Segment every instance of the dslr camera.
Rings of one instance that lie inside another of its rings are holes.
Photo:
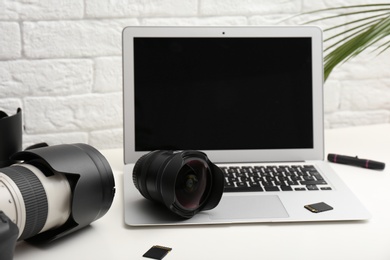
[[[20,108],[14,116],[9,116],[0,110],[0,260],[12,260],[17,240],[25,240],[33,242],[41,242],[52,241],[82,228],[105,215],[111,206],[115,192],[115,184],[111,167],[103,155],[93,147],[86,144],[66,144],[51,146],[40,144],[22,151],[22,134],[21,112]]]

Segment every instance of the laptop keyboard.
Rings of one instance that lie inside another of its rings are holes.
[[[261,191],[271,192],[280,191],[306,191],[327,190],[331,190],[331,188],[313,165],[296,165],[288,166],[280,165],[278,166],[257,166],[227,167],[220,167],[224,173],[225,179],[225,185],[224,192],[239,192],[254,191],[258,192]]]

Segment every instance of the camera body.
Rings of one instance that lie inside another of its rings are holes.
[[[15,162],[10,160],[10,156],[17,152],[22,150],[22,111],[19,107],[15,115],[9,116],[4,112],[0,110],[0,139],[1,143],[0,148],[0,168],[7,166]]]
[[[0,255],[2,260],[12,260],[13,258],[14,249],[16,244],[19,232],[18,228],[15,223],[14,223],[6,216],[4,212],[0,211]]]

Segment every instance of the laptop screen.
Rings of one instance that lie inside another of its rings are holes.
[[[124,163],[134,163],[144,154],[153,150],[183,150],[192,149],[204,151],[211,160],[216,163],[249,162],[275,162],[321,160],[324,158],[322,30],[316,27],[304,26],[220,26],[188,27],[154,26],[149,27],[134,26],[123,29],[123,83]]]
[[[135,151],[146,151],[167,149],[180,150],[192,149],[201,150],[294,149],[313,148],[312,38],[308,37],[246,37],[222,38],[160,37],[134,37],[134,59]]]

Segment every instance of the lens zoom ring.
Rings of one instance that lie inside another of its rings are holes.
[[[3,168],[1,171],[5,174],[12,179],[19,189],[22,195],[25,204],[26,212],[26,220],[25,227],[19,239],[19,240],[23,240],[31,237],[39,233],[43,228],[46,222],[48,214],[48,206],[46,194],[41,182],[35,174],[27,168],[19,166],[12,166],[7,168]]]

